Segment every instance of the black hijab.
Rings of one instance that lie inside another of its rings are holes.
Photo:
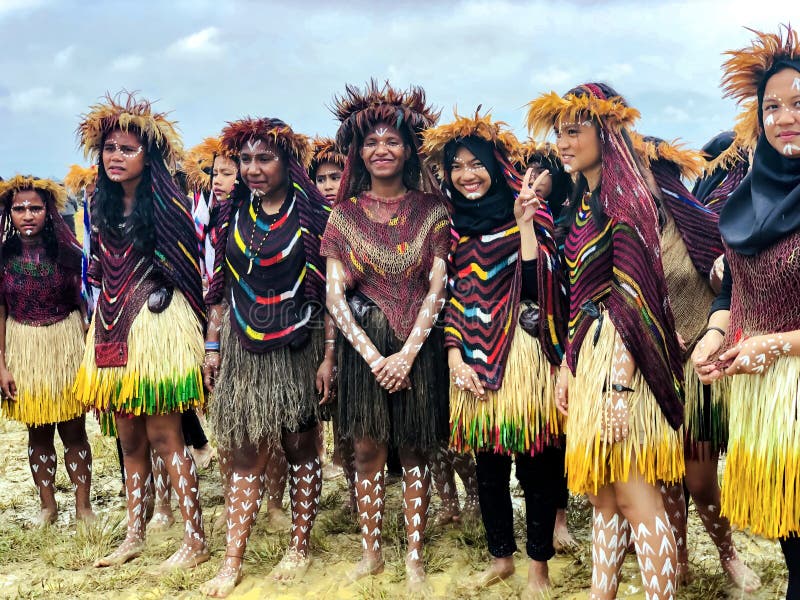
[[[472,236],[485,234],[514,220],[514,195],[503,177],[502,170],[495,157],[493,144],[476,135],[452,140],[444,147],[444,165],[448,189],[453,210],[452,215],[453,226],[459,235]],[[491,177],[491,186],[485,196],[475,200],[467,199],[453,187],[451,179],[452,164],[459,146],[464,146],[485,166]]]
[[[768,73],[758,91],[758,101],[759,121],[762,125],[762,131],[755,150],[751,172],[731,195],[721,213],[719,225],[722,236],[728,246],[740,254],[752,256],[789,234],[800,230],[800,157],[789,158],[781,154],[771,146],[764,136],[761,107],[766,83],[772,75],[786,68],[790,68],[800,72],[800,59],[779,61]]]
[[[718,167],[710,174],[697,180],[691,193],[699,200],[704,203],[705,199],[722,183],[728,173],[725,169]],[[715,159],[733,143],[735,135],[733,131],[726,131],[717,135],[708,142],[701,150],[706,157],[707,163]]]

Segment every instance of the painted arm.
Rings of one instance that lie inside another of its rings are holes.
[[[209,391],[213,391],[219,369],[221,364],[220,351],[220,333],[222,322],[222,316],[223,312],[221,303],[208,306],[208,317],[206,335],[205,341],[206,345],[205,358],[203,364],[203,375],[204,383]]]
[[[0,385],[4,397],[12,399],[16,397],[17,389],[13,376],[9,371],[6,365],[5,359],[6,355],[6,322],[7,312],[4,304],[0,304]]]
[[[336,361],[336,349],[337,327],[330,314],[326,310],[324,318],[324,329],[325,333],[324,344],[324,356],[316,375],[316,387],[318,392],[321,396],[320,404],[327,404],[333,399],[335,392],[335,383],[338,372]]]

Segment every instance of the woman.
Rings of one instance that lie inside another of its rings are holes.
[[[85,409],[72,390],[84,344],[85,305],[81,298],[81,250],[59,212],[67,198],[62,187],[50,180],[18,175],[0,184],[0,199],[2,243],[0,247],[0,384],[2,390],[2,408],[6,417],[25,423],[28,429],[28,455],[31,471],[41,502],[40,524],[47,525],[56,522],[58,510],[55,497],[56,452],[54,446],[54,436],[57,428],[65,449],[64,460],[70,480],[75,487],[76,520],[94,520],[90,499],[92,456],[85,429]]]
[[[588,493],[594,508],[592,594],[601,599],[616,596],[619,569],[627,549],[629,523],[647,596],[674,597],[675,587],[676,544],[660,494],[660,482],[671,484],[684,475],[681,429],[683,422],[683,368],[659,252],[659,224],[656,208],[633,157],[626,129],[638,115],[614,90],[603,84],[590,83],[574,88],[562,98],[551,92],[530,103],[528,125],[539,133],[555,127],[558,150],[565,168],[576,175],[576,190],[565,218],[569,226],[564,251],[569,279],[569,305],[568,346],[556,389],[558,407],[568,415],[566,461],[569,489],[574,493]]]
[[[725,245],[727,264],[722,291],[711,311],[707,331],[692,354],[698,374],[706,382],[730,375],[730,428],[720,510],[733,524],[768,538],[779,538],[789,572],[787,598],[800,598],[800,505],[797,500],[800,477],[794,462],[800,450],[796,409],[800,376],[800,323],[794,301],[800,291],[797,256],[800,251],[800,40],[796,32],[788,28],[775,34],[757,33],[752,45],[730,53],[731,57],[723,66],[723,90],[739,102],[750,102],[761,130],[752,160],[752,171],[729,198],[720,216],[719,228]]]
[[[113,417],[123,450],[128,524],[125,540],[115,551],[94,563],[97,567],[119,565],[140,555],[144,547],[146,510],[144,504],[150,492],[151,446],[166,465],[185,524],[182,546],[162,564],[160,571],[193,567],[209,559],[198,498],[198,474],[182,435],[180,421],[183,410],[201,407],[204,399],[201,376],[203,304],[196,240],[188,201],[170,175],[182,148],[172,123],[151,108],[150,102],[124,93],[91,107],[77,130],[85,153],[99,160],[97,187],[92,202],[92,236],[89,281],[101,291],[75,386],[80,400],[85,404]]]
[[[524,597],[534,597],[550,588],[547,562],[554,554],[553,535],[563,470],[563,454],[558,448],[562,431],[554,399],[554,375],[562,357],[562,292],[559,257],[553,232],[552,215],[534,191],[547,174],[531,181],[532,169],[527,171],[522,183],[509,158],[520,144],[504,124],[476,114],[474,118],[456,117],[455,122],[426,130],[423,151],[444,178],[444,188],[450,199],[452,228],[457,239],[450,263],[449,295],[444,318],[446,346],[451,377],[451,443],[458,452],[475,450],[480,506],[493,564],[480,577],[479,586],[495,583],[514,573],[514,522],[509,483],[513,456],[516,463],[516,475],[524,489],[527,525],[528,585]]]
[[[731,537],[730,522],[719,514],[720,494],[718,479],[718,457],[727,439],[727,414],[726,390],[721,386],[708,387],[700,383],[689,358],[698,340],[705,332],[706,320],[714,298],[709,277],[716,259],[723,251],[716,212],[697,201],[682,182],[698,177],[702,160],[700,154],[657,138],[633,135],[634,148],[645,167],[646,178],[663,217],[660,239],[664,271],[678,334],[683,343],[686,366],[684,372],[686,435],[685,457],[686,467],[685,483],[705,527],[717,548],[723,569],[734,584],[750,593],[760,586],[759,577],[739,559]],[[690,578],[688,559],[686,508],[682,481],[670,486],[662,486],[662,493],[676,536],[678,559],[676,570],[678,583],[682,584]]]
[[[320,402],[328,400],[336,367],[334,349],[335,329],[324,311],[325,266],[318,249],[330,208],[304,172],[309,142],[278,118],[245,119],[229,123],[222,132],[222,143],[227,152],[238,157],[241,180],[228,203],[220,212],[221,235],[216,249],[214,274],[205,300],[209,307],[209,325],[206,337],[205,382],[215,392],[210,417],[219,444],[229,461],[227,545],[224,561],[216,577],[202,586],[205,593],[219,598],[228,595],[241,579],[244,550],[261,503],[268,461],[275,447],[281,444],[289,464],[292,519],[289,548],[271,575],[275,581],[288,582],[302,578],[311,563],[309,542],[321,495],[321,466],[315,444]],[[326,341],[323,354],[322,333]]]
[[[353,580],[382,572],[384,567],[381,538],[385,486],[384,471],[389,443],[398,448],[403,472],[403,504],[408,546],[405,562],[409,588],[418,591],[425,583],[422,546],[429,500],[430,475],[426,455],[447,438],[447,390],[441,341],[433,325],[444,303],[449,232],[447,212],[442,200],[421,190],[434,188],[431,176],[422,166],[419,155],[420,133],[438,117],[425,103],[425,94],[419,87],[397,92],[388,83],[380,89],[374,79],[364,91],[348,85],[345,96],[336,99],[335,115],[341,122],[336,143],[348,156],[338,198],[325,231],[321,253],[328,258],[327,306],[341,332],[338,418],[343,437],[353,441],[355,451],[357,504],[362,534],[363,559],[350,574]]]

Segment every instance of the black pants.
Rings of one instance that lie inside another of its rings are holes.
[[[789,574],[787,591],[786,596],[787,600],[800,600],[800,537],[794,536],[786,538],[781,538],[780,543],[785,559]]]
[[[557,506],[563,497],[561,479],[563,475],[563,449],[548,448],[533,457],[521,454],[516,454],[516,474],[525,495],[527,536],[526,551],[530,559],[545,562],[554,556],[553,537]],[[483,522],[486,530],[488,548],[493,557],[499,558],[511,556],[517,549],[514,535],[513,512],[510,489],[511,456],[486,452],[477,452],[476,458],[479,498]]]
[[[559,482],[557,498],[556,509],[565,509],[568,507],[569,493],[567,482],[567,478],[565,474],[565,445],[560,448],[553,448],[559,455],[553,460],[558,460],[557,468],[559,469]]]

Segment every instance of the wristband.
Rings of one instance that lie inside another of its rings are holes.
[[[206,341],[205,344],[205,350],[208,351],[218,352],[220,349],[220,342],[212,342]]]
[[[703,334],[704,335],[700,337],[704,337],[707,333],[711,331],[715,331],[719,333],[724,337],[725,337],[726,333],[726,331],[719,327],[713,326],[709,326],[704,330]]]
[[[622,384],[618,383],[613,383],[611,386],[612,390],[619,393],[623,393],[623,392],[627,393],[634,392],[635,390]]]

